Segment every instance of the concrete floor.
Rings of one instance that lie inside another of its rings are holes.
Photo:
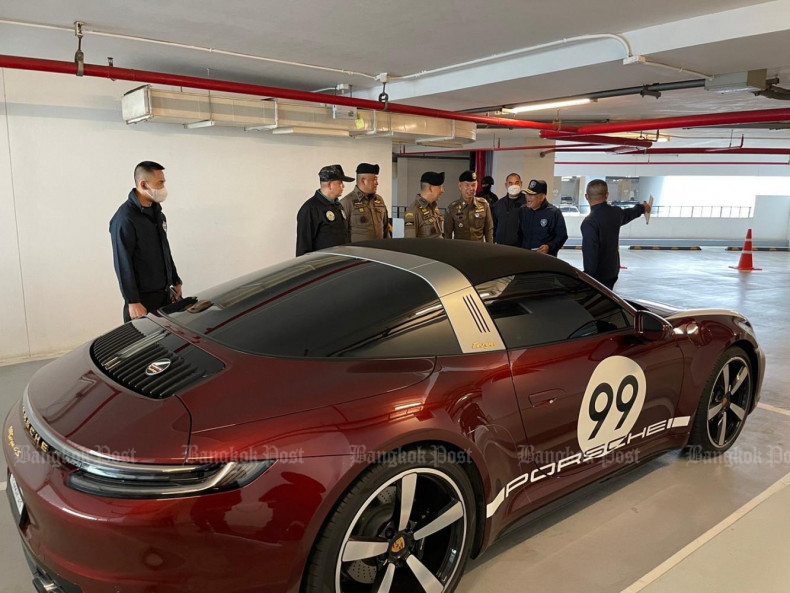
[[[537,593],[684,593],[702,591],[713,593],[786,593],[790,588],[790,480],[790,343],[785,332],[790,319],[787,303],[790,292],[790,253],[757,253],[754,261],[763,271],[742,274],[727,267],[736,264],[740,254],[706,247],[701,252],[621,251],[623,270],[616,291],[627,297],[639,297],[682,306],[728,308],[747,314],[767,355],[767,369],[760,407],[751,415],[737,445],[714,462],[692,462],[679,453],[669,453],[628,473],[572,496],[564,506],[514,529],[469,566],[459,588],[459,593],[499,593],[510,591]],[[7,504],[0,506],[0,593],[29,593],[33,590]],[[0,413],[4,414],[20,394],[27,380],[44,361],[0,367]],[[582,252],[564,249],[560,258],[580,267]],[[6,476],[4,459],[0,476]]]

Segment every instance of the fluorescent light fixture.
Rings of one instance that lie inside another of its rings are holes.
[[[631,132],[618,132],[607,134],[610,136],[640,140],[646,140],[654,142],[663,143],[670,141],[670,136],[656,132],[649,133]]]
[[[153,116],[149,114],[144,114],[146,115],[143,115],[126,120],[126,124],[133,124],[142,122],[147,120],[151,118]]]
[[[217,123],[213,120],[209,119],[210,120],[204,120],[191,123],[187,124],[183,124],[186,129],[195,129],[214,126]]]
[[[705,90],[719,93],[746,92],[756,92],[764,90],[766,87],[767,70],[764,69],[743,72],[715,75],[711,78],[705,81]]]
[[[501,111],[505,113],[512,113],[516,114],[521,113],[535,111],[560,108],[587,104],[593,102],[593,100],[589,98],[581,98],[575,99],[564,100],[542,103],[523,105],[510,108],[505,108]]]
[[[272,129],[272,134],[279,135],[294,134],[318,136],[345,137],[349,137],[349,130],[325,128],[297,127],[283,127],[283,128]]]

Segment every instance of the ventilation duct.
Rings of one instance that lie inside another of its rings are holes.
[[[243,128],[249,131],[270,131],[274,133],[365,138],[382,136],[391,138],[395,143],[418,143],[424,146],[459,147],[476,141],[476,123],[429,117],[358,109],[355,118],[338,117],[332,105],[285,102],[281,100],[223,96],[162,90],[146,85],[125,93],[122,102],[122,116],[127,124],[149,121],[183,125],[191,129],[210,126]]]

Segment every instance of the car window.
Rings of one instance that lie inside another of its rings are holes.
[[[631,327],[633,322],[629,314],[611,299],[580,279],[554,273],[526,273],[504,277],[476,286],[476,290],[486,306],[508,348],[521,348],[587,337]]]
[[[460,354],[457,339],[443,307],[431,285],[420,277],[394,267],[364,260],[319,253],[300,257],[206,291],[188,302],[165,307],[162,312],[173,321],[213,340],[235,349],[256,354],[289,357],[335,357],[380,358],[430,356]]]

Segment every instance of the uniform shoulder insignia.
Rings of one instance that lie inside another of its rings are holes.
[[[414,213],[412,212],[406,212],[405,217],[407,219],[414,218]]]

